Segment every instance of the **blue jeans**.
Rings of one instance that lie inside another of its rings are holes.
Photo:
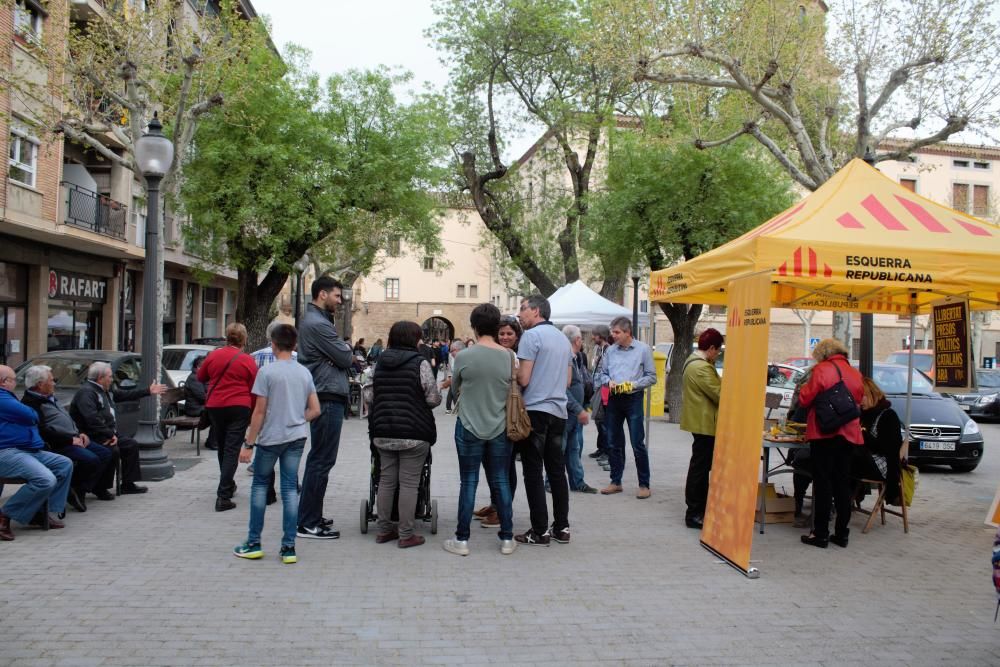
[[[57,453],[70,459],[75,463],[71,486],[81,493],[93,491],[99,488],[110,488],[113,484],[113,469],[110,475],[105,474],[113,461],[113,454],[112,449],[91,441],[87,447],[82,447],[71,445],[61,449]],[[100,486],[102,478],[111,479],[110,483],[105,486]]]
[[[338,401],[321,401],[321,414],[310,423],[311,439],[311,447],[304,468],[299,506],[298,525],[307,528],[313,528],[318,526],[323,517],[323,505],[328,483],[329,473],[336,461],[339,447],[342,425],[344,420],[346,403]]]
[[[250,515],[247,542],[251,544],[260,543],[266,509],[267,492],[271,484],[275,464],[279,463],[283,517],[283,527],[282,546],[295,546],[298,514],[298,495],[297,488],[299,463],[304,450],[305,438],[277,445],[258,446],[254,462],[254,473],[250,497]]]
[[[508,540],[513,538],[512,500],[508,477],[509,465],[511,454],[511,445],[504,432],[489,440],[480,438],[466,429],[458,418],[455,429],[455,438],[460,470],[460,489],[456,535],[456,539],[464,541],[469,539],[471,522],[479,479],[479,467],[487,460],[486,470],[491,479],[491,486],[495,492],[497,499],[496,509],[500,520],[499,538]]]
[[[30,522],[48,498],[50,512],[58,514],[64,512],[73,470],[73,462],[66,457],[43,450],[34,450],[28,451],[15,448],[2,448],[0,452],[0,476],[22,478],[27,481],[5,504],[2,509],[4,515],[24,525]]]
[[[564,449],[565,463],[569,486],[570,490],[580,490],[585,483],[584,472],[581,459],[582,451],[582,426],[575,416],[571,414],[566,421],[564,440]]]
[[[605,414],[610,468],[610,482],[621,486],[625,460],[625,448],[624,425],[627,420],[631,443],[636,465],[639,486],[649,488],[650,472],[647,447],[645,442],[643,400],[644,392],[640,391],[630,394],[612,395],[609,399]]]

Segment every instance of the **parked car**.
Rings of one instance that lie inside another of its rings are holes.
[[[88,370],[92,363],[102,361],[111,364],[114,380],[113,388],[128,389],[137,387],[141,374],[141,354],[128,352],[93,350],[65,350],[41,354],[21,364],[15,371],[17,380],[16,393],[21,396],[24,390],[24,376],[30,366],[43,365],[51,367],[56,384],[55,396],[61,405],[68,408],[76,392],[86,380]],[[139,417],[139,400],[116,402],[116,418],[120,435],[133,438],[137,430]],[[177,404],[167,405],[161,401],[160,419],[176,417],[179,413]],[[165,371],[161,371],[161,382],[171,388],[176,386]],[[171,437],[175,431],[174,427],[161,427],[164,438]]]
[[[930,378],[934,378],[934,351],[931,349],[913,349],[914,368],[920,370]],[[886,359],[886,363],[908,366],[909,350],[899,350],[890,354]]]
[[[960,408],[968,413],[972,417],[980,420],[1000,418],[1000,369],[976,369],[976,376],[977,389],[970,393],[952,394],[952,398],[958,402]]]
[[[784,365],[793,366],[801,369],[805,369],[810,367],[816,363],[812,357],[791,357],[787,358],[782,362]]]
[[[980,464],[984,450],[984,438],[978,424],[967,415],[954,400],[935,392],[932,382],[925,374],[915,368],[912,372],[911,423],[911,439],[908,450],[908,459],[915,464],[937,464],[950,465],[956,472],[970,472]],[[907,389],[907,366],[877,363],[873,366],[873,378],[891,401],[905,428],[905,405]]]
[[[163,346],[162,365],[164,369],[171,378],[175,386],[182,386],[190,374],[193,363],[199,358],[203,358],[218,346],[212,345],[190,344],[173,344]]]
[[[772,415],[774,418],[784,414],[790,406],[793,394],[796,386],[805,371],[794,366],[784,364],[770,363],[768,365],[766,394],[775,394],[781,397],[779,412]]]

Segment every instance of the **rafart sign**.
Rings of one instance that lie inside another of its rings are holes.
[[[100,277],[74,273],[54,269],[49,271],[49,284],[48,295],[50,299],[74,301],[82,301],[98,303],[105,303],[107,283],[106,279]]]

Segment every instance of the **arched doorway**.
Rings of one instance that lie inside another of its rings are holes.
[[[434,316],[424,321],[421,326],[423,333],[423,338],[424,342],[429,344],[436,340],[449,342],[453,339],[455,332],[455,328],[449,320],[439,316]]]

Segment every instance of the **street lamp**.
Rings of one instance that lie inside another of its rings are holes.
[[[160,260],[158,249],[160,224],[159,187],[162,179],[172,165],[174,150],[173,144],[162,132],[162,126],[155,112],[146,133],[135,142],[134,152],[137,165],[146,182],[147,202],[147,213],[142,311],[142,365],[141,382],[146,386],[158,381],[159,361],[156,356],[156,344],[161,310],[158,306],[157,294]],[[163,440],[158,426],[157,397],[149,396],[142,399],[136,440],[139,446],[141,479],[156,481],[173,477],[173,466],[163,449]]]
[[[640,276],[635,275],[632,276],[633,290],[633,310],[632,325],[634,338],[640,339],[639,330],[638,301]]]
[[[352,326],[353,292],[353,288],[342,288],[343,314],[343,329],[342,336],[345,340],[351,338],[352,330]]]
[[[294,290],[294,317],[295,327],[299,326],[301,307],[303,300],[303,275],[309,264],[309,259],[308,254],[305,254],[293,264],[293,269],[296,275]]]

